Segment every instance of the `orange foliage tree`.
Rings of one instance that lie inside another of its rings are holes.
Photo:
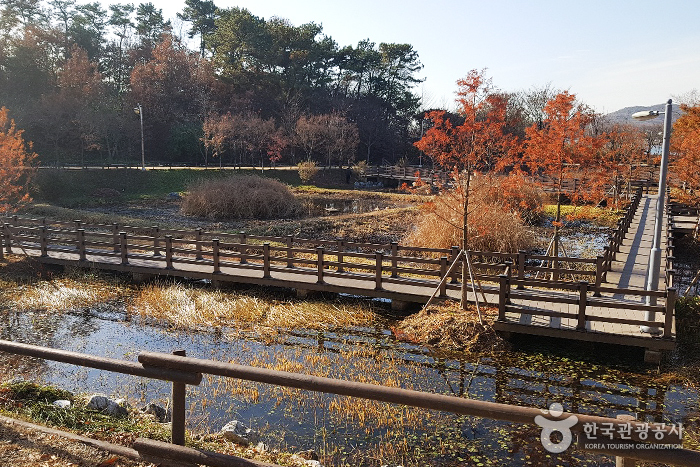
[[[677,119],[673,126],[672,151],[676,158],[676,161],[673,167],[679,179],[685,183],[686,188],[691,195],[696,203],[700,197],[700,106],[690,106],[682,105],[681,108],[685,113]]]
[[[533,125],[526,129],[526,145],[523,157],[523,162],[533,174],[546,175],[554,181],[557,198],[557,204],[552,245],[554,256],[558,256],[561,221],[561,205],[564,194],[576,195],[565,188],[565,183],[590,166],[602,143],[602,139],[593,136],[586,130],[594,115],[584,107],[575,104],[575,96],[565,91],[548,101],[544,109],[545,117],[543,125]]]
[[[9,118],[9,110],[3,106],[0,110],[0,185],[2,189],[0,193],[0,211],[8,212],[15,211],[24,203],[29,201],[28,184],[33,171],[32,164],[37,155],[31,151],[32,143],[25,143],[23,136],[23,130],[17,130],[14,120]]]
[[[455,185],[455,194],[461,197],[462,223],[459,227],[462,231],[462,250],[469,249],[469,208],[470,185],[474,172],[501,168],[505,159],[517,149],[517,142],[515,137],[506,132],[506,123],[507,97],[493,91],[490,80],[485,79],[483,71],[473,70],[463,79],[458,81],[458,101],[461,123],[451,121],[443,110],[430,112],[425,116],[432,121],[432,126],[415,145],[419,149],[433,160],[434,165],[452,172]],[[466,308],[467,296],[467,288],[462,287],[462,305]],[[463,264],[462,277],[466,278],[468,274],[466,260]]]

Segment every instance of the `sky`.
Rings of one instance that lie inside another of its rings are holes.
[[[624,107],[656,105],[700,87],[700,1],[694,0],[493,0],[358,0],[348,1],[324,0],[213,0],[218,8],[242,7],[263,18],[275,16],[288,19],[295,25],[311,22],[322,24],[324,32],[342,46],[355,44],[367,38],[374,42],[410,43],[418,53],[424,67],[418,75],[426,80],[415,89],[423,98],[425,107],[453,107],[457,81],[473,69],[483,69],[501,91],[512,92],[549,85],[556,89],[569,91],[598,112],[612,112]],[[151,0],[177,28],[187,30],[188,25],[176,20],[176,13],[183,10],[185,0]]]

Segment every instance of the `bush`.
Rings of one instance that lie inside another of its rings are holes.
[[[217,219],[236,219],[249,218],[264,219],[294,217],[300,213],[300,204],[287,186],[278,181],[255,176],[234,175],[226,178],[199,181],[188,187],[188,193],[184,196],[181,207],[182,214]]]
[[[320,170],[314,161],[305,161],[298,164],[298,173],[302,183],[307,184],[311,183],[311,182]]]
[[[488,198],[489,202],[502,205],[506,210],[517,212],[524,221],[531,224],[537,222],[543,214],[543,206],[546,195],[540,186],[527,177],[521,174],[513,173],[505,177],[482,176],[476,177],[473,182],[473,189],[475,193],[485,193]]]
[[[534,235],[525,228],[521,215],[503,196],[492,196],[493,191],[499,192],[494,181],[487,182],[476,177],[473,182],[470,197],[469,228],[469,250],[513,252],[531,247],[534,241]],[[449,248],[454,245],[462,245],[462,224],[463,196],[453,191],[438,195],[434,201],[423,206],[425,214],[405,240],[406,244],[435,248]]]

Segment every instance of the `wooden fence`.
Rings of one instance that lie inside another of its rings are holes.
[[[518,406],[384,386],[313,376],[188,357],[181,351],[175,351],[172,355],[152,352],[138,353],[138,362],[124,361],[8,341],[0,340],[0,351],[73,364],[83,367],[100,369],[164,380],[172,382],[172,421],[171,444],[138,437],[132,448],[98,441],[53,429],[45,429],[52,433],[85,442],[118,454],[140,460],[164,460],[170,465],[201,464],[211,466],[271,466],[266,464],[237,457],[185,447],[186,405],[186,384],[198,385],[205,374],[324,393],[341,395],[484,418],[534,425],[536,417],[544,414],[539,408]],[[681,444],[682,434],[673,426],[580,414],[563,413],[557,417],[550,414],[553,420],[566,420],[574,414],[578,421],[570,430],[584,438],[585,425],[610,426],[617,442]],[[640,449],[633,451],[596,451],[611,455],[623,455],[628,458],[668,463],[681,466],[700,466],[700,452],[684,449]],[[662,434],[661,439],[644,435],[649,432]],[[630,438],[618,438],[618,434],[628,432]]]

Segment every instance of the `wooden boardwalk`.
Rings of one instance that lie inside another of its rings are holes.
[[[502,331],[560,337],[597,342],[616,343],[644,347],[648,349],[668,350],[675,347],[675,322],[672,314],[666,314],[667,305],[672,306],[675,299],[675,290],[652,294],[644,292],[656,214],[656,195],[643,195],[626,234],[606,276],[607,281],[597,290],[583,291],[589,304],[585,310],[586,320],[580,322],[582,292],[580,286],[567,291],[517,290],[510,292],[510,303],[506,304],[503,319],[496,323],[496,328]],[[669,279],[667,274],[666,245],[662,246],[662,259],[660,265],[660,289],[665,289]],[[642,323],[663,331],[661,339],[639,330]],[[644,322],[647,309],[655,311],[655,321]],[[662,240],[668,237],[666,220],[662,230]],[[646,302],[650,299],[657,304],[652,307]],[[589,294],[595,295],[588,299]]]
[[[287,237],[262,237],[214,232],[173,230],[102,224],[85,224],[80,221],[64,222],[6,217],[3,221],[0,255],[4,252],[30,255],[47,264],[79,266],[132,273],[138,280],[159,276],[173,276],[209,280],[215,283],[235,282],[296,289],[304,297],[310,290],[388,299],[400,310],[408,303],[424,303],[437,290],[439,299],[460,298],[461,264],[450,273],[448,268],[458,256],[459,248],[437,249],[406,246],[393,243],[384,245]],[[525,253],[470,252],[470,257],[487,302],[499,306],[499,319],[494,326],[500,331],[542,335],[588,341],[624,344],[659,350],[672,349],[675,344],[673,307],[675,295],[666,260],[661,263],[661,291],[645,292],[644,287],[655,214],[655,197],[641,194],[639,190],[627,212],[613,233],[602,255],[592,259],[552,257]],[[663,331],[661,339],[639,332],[640,324],[655,327]],[[645,311],[655,311],[654,321],[645,321]],[[645,304],[650,296],[659,303]]]

